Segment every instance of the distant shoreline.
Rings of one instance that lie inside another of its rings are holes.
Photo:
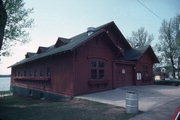
[[[0,79],[2,77],[11,77],[11,75],[0,75]]]

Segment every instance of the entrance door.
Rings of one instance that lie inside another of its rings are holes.
[[[115,75],[116,87],[125,86],[129,86],[134,85],[133,76],[134,72],[133,74],[133,66],[129,65],[120,64],[116,64],[115,73]]]

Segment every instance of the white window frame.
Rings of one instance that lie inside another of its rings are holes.
[[[122,72],[123,75],[124,73],[125,75],[126,71],[123,67]]]
[[[142,78],[142,74],[139,72],[137,72],[137,80],[141,80]]]

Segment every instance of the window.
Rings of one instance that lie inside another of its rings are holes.
[[[20,71],[18,71],[18,76],[20,76]]]
[[[37,70],[34,70],[34,77],[38,76],[37,75]]]
[[[98,62],[99,68],[104,68],[104,62],[100,61]]]
[[[23,76],[23,71],[20,71],[20,76]]]
[[[49,67],[48,67],[46,72],[46,76],[49,77],[51,77],[51,71]]]
[[[40,74],[39,72],[40,76],[43,76],[43,70],[40,70]]]
[[[24,70],[24,76],[26,76],[26,70]]]
[[[91,63],[91,67],[96,67],[97,65],[95,61],[92,61]]]
[[[139,71],[137,74],[137,80],[141,80],[141,73]]]
[[[103,79],[104,77],[104,68],[103,70],[99,70],[99,79]]]
[[[15,78],[17,75],[17,71],[15,71],[14,74]]]
[[[29,70],[29,75],[31,78],[32,75],[31,70]]]
[[[126,72],[124,68],[122,70],[122,74],[125,74]]]
[[[97,70],[95,69],[91,69],[91,79],[97,79]]]
[[[90,65],[91,63],[91,79],[95,79],[93,80],[98,79],[104,79],[104,62],[102,61],[91,61]]]

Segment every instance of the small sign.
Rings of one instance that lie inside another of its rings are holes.
[[[141,73],[137,73],[137,80],[141,80]]]
[[[125,69],[122,69],[122,74],[125,74]]]

